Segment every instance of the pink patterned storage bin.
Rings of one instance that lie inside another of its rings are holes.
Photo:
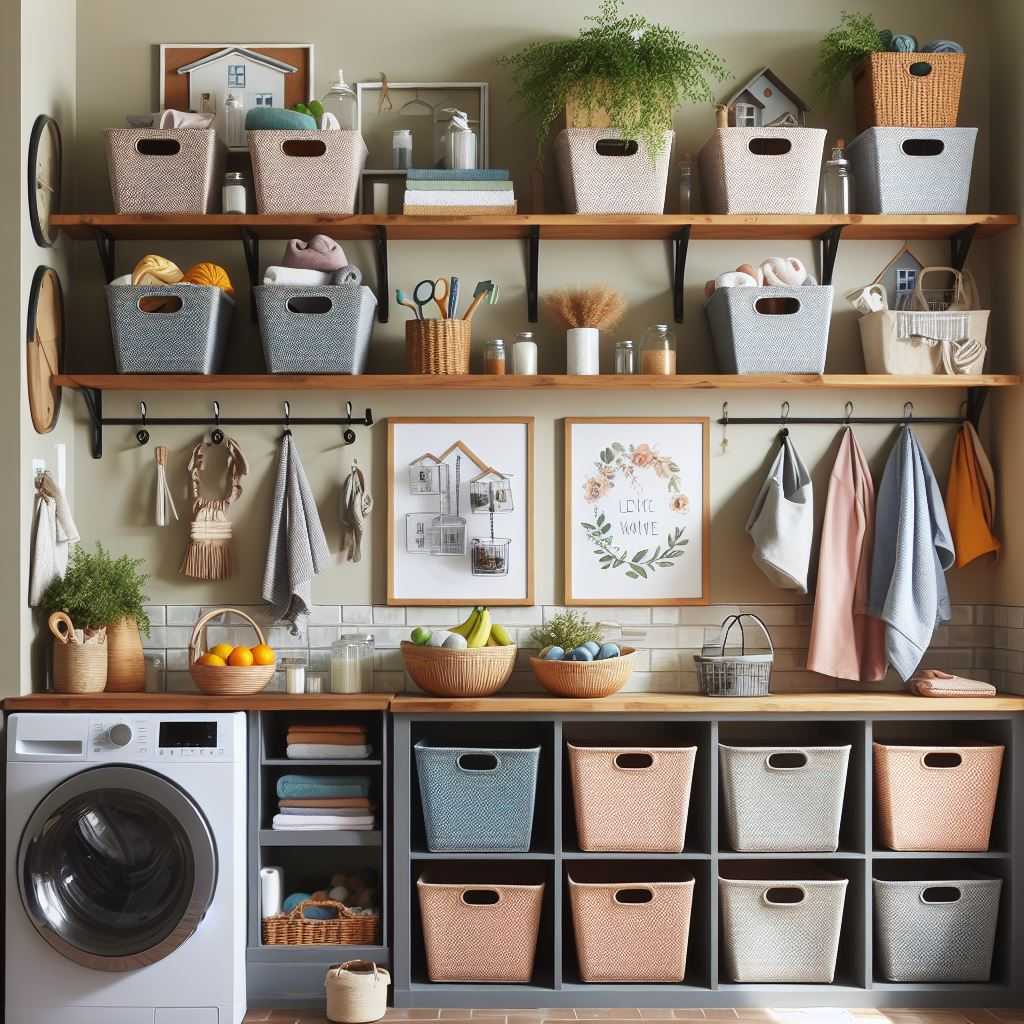
[[[882,844],[887,848],[902,851],[979,852],[988,850],[1004,750],[1004,746],[911,746],[874,743],[874,766],[876,810]]]

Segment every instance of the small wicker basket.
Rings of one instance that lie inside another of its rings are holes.
[[[416,685],[429,694],[440,697],[485,697],[496,693],[508,682],[515,665],[517,649],[515,645],[457,650],[416,645],[410,642],[402,642],[401,649],[405,668]]]
[[[774,657],[774,650],[769,632],[763,621],[756,615],[746,613],[729,617],[722,623],[720,644],[705,645],[701,655],[694,655],[697,677],[704,695],[714,697],[751,697],[764,696],[769,693]],[[767,654],[747,655],[745,651],[745,636],[742,619],[752,619],[759,625],[768,642],[769,650]],[[726,648],[730,632],[736,623],[741,627],[741,646],[739,655],[726,655]]]
[[[54,690],[59,693],[83,694],[103,692],[106,686],[108,671],[108,651],[105,629],[102,637],[92,639],[90,643],[83,643],[69,616],[64,612],[55,612],[49,617],[48,626],[55,639],[53,650],[53,676]]]
[[[219,608],[210,611],[199,619],[193,630],[189,649],[190,673],[198,688],[204,693],[210,695],[236,696],[253,694],[262,691],[272,679],[275,671],[275,664],[245,667],[200,665],[196,662],[201,655],[201,639],[205,629],[211,620],[226,613],[232,613],[244,619],[255,630],[258,645],[266,644],[264,635],[257,623],[247,614],[235,608]]]
[[[869,54],[853,72],[856,121],[858,133],[872,127],[934,128],[953,127],[957,125],[960,95],[966,59],[963,53],[913,53],[880,52]]]
[[[264,918],[262,922],[262,941],[264,945],[376,945],[380,915],[358,915],[338,901],[309,899],[302,902],[290,911]],[[334,909],[338,916],[328,919],[308,919],[303,916],[305,909],[314,906]]]
[[[448,375],[464,375],[469,373],[471,340],[471,321],[467,319],[427,319],[406,321],[406,340],[407,372],[417,374]]]
[[[530,663],[536,677],[543,687],[556,696],[582,699],[607,697],[621,690],[632,674],[634,648],[623,647],[618,657],[589,662],[561,661],[550,661],[531,656]]]

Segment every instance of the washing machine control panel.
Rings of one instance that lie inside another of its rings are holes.
[[[108,757],[114,760],[148,760],[153,750],[151,725],[146,719],[110,718],[93,718],[90,724],[90,751],[94,759],[102,759]]]
[[[88,736],[90,760],[171,764],[211,762],[232,760],[236,746],[244,747],[234,739],[233,731],[220,715],[189,714],[167,718],[156,716],[105,715],[92,717]]]

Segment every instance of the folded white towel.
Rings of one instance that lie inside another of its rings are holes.
[[[803,285],[808,276],[807,270],[800,260],[794,257],[772,257],[762,262],[761,268],[766,286],[785,287],[799,287]]]
[[[437,190],[428,191],[411,189],[406,191],[404,198],[405,205],[450,206],[481,206],[510,205],[515,203],[514,191],[484,191],[480,192]]]
[[[374,820],[372,814],[361,812],[357,814],[345,815],[325,808],[323,813],[315,812],[309,808],[280,808],[278,816],[283,816],[290,821],[297,817],[307,817],[322,820],[329,818],[345,822],[347,826],[371,826]]]
[[[263,285],[279,285],[316,287],[329,285],[333,283],[334,273],[307,269],[278,266],[271,266],[266,268],[263,281]]]
[[[372,818],[369,824],[365,823],[351,824],[349,819],[331,815],[290,815],[276,814],[272,821],[272,829],[277,830],[315,830],[319,829],[367,830],[372,830]]]
[[[286,751],[286,756],[291,759],[317,759],[321,758],[348,759],[364,759],[370,756],[372,749],[369,745],[309,744],[288,744]]]

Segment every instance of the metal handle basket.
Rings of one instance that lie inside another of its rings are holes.
[[[700,655],[694,655],[697,675],[703,694],[713,697],[749,697],[764,696],[769,693],[774,656],[774,648],[767,627],[759,617],[750,613],[742,613],[728,618],[722,622],[720,643],[716,645],[705,645]],[[745,640],[744,619],[751,619],[758,624],[768,642],[769,650],[767,654],[747,655],[745,651]],[[741,649],[739,655],[726,655],[727,642],[732,629],[737,623],[741,631]],[[717,653],[709,654],[708,651],[717,649]]]

